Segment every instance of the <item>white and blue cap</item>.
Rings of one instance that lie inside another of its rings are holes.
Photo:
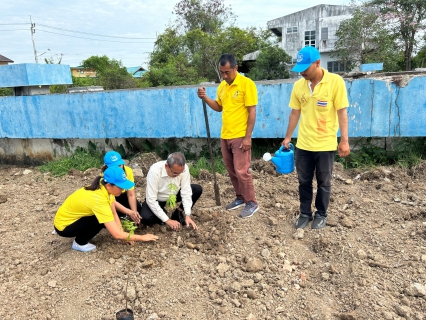
[[[126,164],[125,163],[125,161],[124,161],[119,153],[115,151],[109,151],[105,154],[104,159],[104,164],[109,167],[117,166]]]
[[[320,54],[318,50],[314,47],[310,46],[306,46],[299,51],[297,55],[297,61],[296,65],[292,68],[291,72],[303,72],[310,67],[312,63],[317,62],[315,61],[320,60]]]
[[[103,180],[107,183],[113,184],[117,186],[122,189],[128,190],[134,187],[134,183],[127,179],[126,175],[124,171],[121,167],[115,166],[111,167],[109,167],[104,171],[103,176]]]

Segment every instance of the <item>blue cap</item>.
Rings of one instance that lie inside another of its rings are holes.
[[[124,171],[121,167],[115,166],[111,167],[109,167],[104,171],[103,176],[103,180],[108,183],[113,184],[118,186],[119,188],[128,190],[134,187],[134,183],[127,179],[126,175]]]
[[[292,68],[291,72],[303,72],[311,66],[311,64],[320,59],[320,54],[318,50],[314,47],[310,46],[306,46],[299,51],[297,57],[297,61],[296,65]]]
[[[118,152],[114,151],[109,151],[105,154],[104,159],[104,164],[109,167],[124,165],[125,163],[121,156]]]

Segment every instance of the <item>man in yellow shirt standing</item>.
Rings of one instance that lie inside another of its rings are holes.
[[[289,105],[292,110],[289,117],[289,122],[285,137],[282,144],[285,148],[289,148],[290,140],[300,118],[297,140],[295,158],[298,179],[299,183],[300,215],[295,224],[295,228],[304,228],[313,220],[311,228],[318,229],[326,226],[327,209],[330,199],[332,172],[336,148],[340,157],[349,156],[350,150],[348,139],[348,125],[347,108],[349,104],[344,80],[338,75],[330,73],[326,70],[320,67],[320,54],[316,48],[309,46],[300,50],[297,57],[297,63],[291,71],[300,73],[302,78],[294,83]],[[316,211],[314,217],[311,209],[313,196],[313,178],[315,172],[317,183],[317,190],[315,202]],[[339,145],[337,143],[337,132],[339,128],[341,137]]]
[[[251,158],[251,149],[252,143],[251,139],[256,117],[256,106],[258,102],[257,89],[253,81],[239,74],[237,62],[235,58],[232,54],[223,54],[219,59],[219,68],[221,76],[223,80],[217,90],[216,100],[209,98],[204,87],[198,89],[198,97],[203,100],[214,110],[222,113],[221,146],[222,156],[236,194],[236,199],[225,207],[228,210],[233,210],[245,206],[239,217],[246,218],[251,217],[259,208],[255,197],[252,177],[250,172]]]

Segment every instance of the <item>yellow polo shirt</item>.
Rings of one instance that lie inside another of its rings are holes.
[[[126,176],[127,179],[134,183],[134,177],[133,170],[129,167],[124,165],[124,169]],[[134,185],[132,188],[128,189],[128,190],[132,190],[134,189]],[[126,192],[127,190],[123,190],[122,193]]]
[[[348,107],[349,103],[347,97],[347,93],[344,81],[339,75],[331,73],[322,68],[324,75],[322,80],[315,87],[312,96],[309,86],[309,81],[302,78],[295,82],[291,95],[289,106],[293,109],[301,110],[301,117],[299,125],[296,147],[308,151],[333,151],[337,149],[337,133],[339,126],[337,114],[337,110]]]
[[[236,77],[230,86],[226,81],[222,81],[217,90],[216,102],[222,107],[222,120],[221,139],[231,139],[240,138],[245,136],[248,122],[248,117],[249,113],[247,107],[255,107],[258,103],[257,89],[255,83],[250,79],[237,73]]]
[[[115,197],[109,194],[104,186],[102,184],[100,188],[93,191],[82,188],[76,191],[68,197],[58,210],[54,218],[54,225],[58,230],[63,231],[68,226],[83,217],[95,215],[100,224],[114,221],[114,217],[111,208],[111,204],[115,201]]]

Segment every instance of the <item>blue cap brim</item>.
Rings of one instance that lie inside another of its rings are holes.
[[[105,163],[108,167],[112,167],[121,165],[125,165],[125,161],[123,159],[110,163]]]
[[[121,183],[116,183],[115,186],[116,184],[119,188],[123,189],[128,190],[134,187],[134,183],[129,180],[126,181]]]
[[[311,65],[312,64],[297,64],[290,70],[293,72],[303,72],[308,69]]]

